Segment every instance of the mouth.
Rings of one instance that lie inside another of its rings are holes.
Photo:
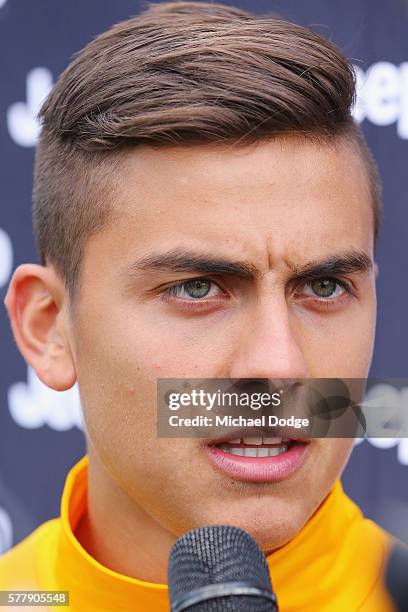
[[[260,435],[258,436],[244,437],[210,442],[206,447],[207,457],[214,467],[225,474],[238,480],[257,482],[277,482],[287,479],[300,469],[307,457],[310,440],[304,440],[281,437],[269,437]]]

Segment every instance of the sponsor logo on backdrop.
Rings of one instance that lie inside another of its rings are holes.
[[[27,74],[26,83],[25,101],[19,101],[12,104],[7,111],[7,125],[10,136],[15,143],[23,147],[32,147],[36,145],[40,130],[40,125],[36,118],[42,104],[49,92],[53,84],[53,80],[51,72],[46,68],[42,67],[38,67],[33,69]]]
[[[396,449],[396,458],[399,464],[403,466],[408,466],[408,438],[370,438],[364,439],[360,438],[355,440],[355,446],[359,445],[362,443],[367,443],[375,448],[379,450],[383,450]]]
[[[389,421],[385,420],[383,425],[386,430],[388,424],[391,429],[394,425],[393,420],[401,409],[406,410],[408,403],[408,386],[397,390],[394,385],[384,384],[378,384],[370,388],[365,397],[368,405],[371,401],[374,406],[377,399],[384,408],[384,419],[389,418],[385,415],[390,415]],[[382,437],[378,438],[373,437],[365,439],[369,445],[381,450],[396,449],[396,458],[401,465],[408,466],[408,438],[390,437]],[[361,438],[356,440],[356,445],[365,441]]]
[[[66,391],[59,392],[51,389],[41,382],[32,368],[28,367],[27,382],[18,382],[11,385],[8,392],[8,406],[11,417],[18,426],[28,429],[36,429],[46,425],[51,429],[60,432],[64,432],[74,427],[83,429],[82,414],[79,393],[77,385]]]
[[[373,64],[365,71],[359,66],[355,66],[357,81],[357,102],[353,114],[358,122],[366,120],[377,126],[387,126],[395,123],[397,135],[403,139],[408,139],[408,62],[404,62],[398,65],[385,61],[380,61]],[[12,103],[7,112],[7,123],[10,136],[15,143],[24,147],[34,147],[39,136],[40,127],[36,117],[43,101],[49,92],[53,84],[52,74],[46,67],[36,67],[27,74],[26,81],[26,100]]]
[[[8,234],[4,229],[0,228],[0,288],[4,287],[7,283],[12,272],[13,266],[13,249],[11,240]]]
[[[11,489],[0,477],[0,556],[31,532],[35,527],[37,523],[29,508],[26,508],[24,503],[20,500],[16,492]],[[11,471],[10,480],[14,480]],[[6,461],[6,472],[8,472],[7,465]]]
[[[5,552],[12,547],[13,541],[13,528],[11,519],[9,515],[4,508],[0,507],[0,556]]]
[[[365,73],[360,67],[355,66],[357,81],[357,103],[354,110],[354,115],[357,121],[361,122],[365,119],[378,126],[387,126],[395,123],[397,135],[403,139],[408,139],[408,62],[404,62],[399,65],[384,61],[374,63]]]
[[[386,450],[391,449],[396,447],[396,456],[398,461],[401,465],[408,466],[408,438],[370,438],[366,440],[368,443],[378,449],[382,450]]]

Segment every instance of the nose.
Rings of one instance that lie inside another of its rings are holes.
[[[306,378],[310,376],[309,367],[300,342],[301,338],[291,315],[285,296],[269,296],[257,305],[252,311],[247,313],[245,322],[233,355],[230,370],[230,378],[274,378]]]

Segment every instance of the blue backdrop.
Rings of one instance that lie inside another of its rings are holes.
[[[232,2],[226,3],[261,12],[274,12],[317,30],[338,43],[355,64],[359,82],[359,98],[354,114],[361,123],[380,168],[384,182],[385,217],[377,257],[380,268],[378,283],[379,310],[376,349],[371,374],[377,377],[407,377],[406,345],[408,341],[406,263],[408,259],[407,159],[408,154],[408,1],[401,0],[340,0],[334,3],[323,0],[252,0]],[[38,131],[35,116],[44,97],[73,54],[94,36],[114,23],[137,13],[141,6],[134,0],[0,0],[0,293],[3,300],[12,270],[20,263],[37,260],[32,234],[30,211],[33,157]],[[16,349],[4,307],[0,306],[0,554],[45,520],[58,514],[60,496],[66,472],[84,452],[84,445],[77,388],[61,394],[47,389],[28,368]],[[363,442],[356,447],[343,479],[346,489],[366,513],[396,535],[408,542],[408,439],[376,439]]]

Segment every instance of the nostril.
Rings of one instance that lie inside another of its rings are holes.
[[[238,379],[231,379],[235,392],[240,392],[248,394],[255,393],[268,393],[270,390],[270,379],[254,378],[240,378]]]

